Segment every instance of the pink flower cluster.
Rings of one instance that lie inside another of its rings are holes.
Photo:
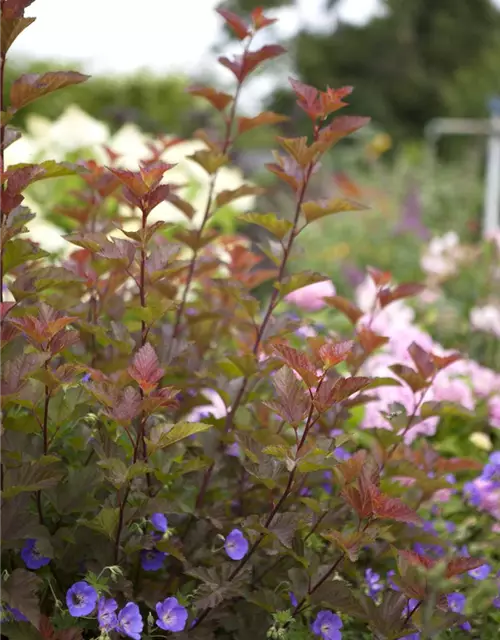
[[[404,406],[408,415],[413,413],[417,403],[431,401],[446,401],[458,403],[472,412],[480,399],[486,399],[488,403],[490,423],[493,427],[500,428],[500,375],[471,360],[465,359],[453,364],[438,374],[431,389],[415,395],[406,385],[380,387],[377,391],[378,399],[367,404],[362,424],[362,428],[382,428],[391,429],[390,425],[381,412],[388,412],[391,403],[399,403]],[[447,355],[446,350],[432,340],[431,336],[415,325],[413,310],[402,301],[396,301],[380,311],[375,304],[375,285],[368,279],[357,289],[357,304],[366,313],[359,321],[360,325],[368,326],[377,333],[389,337],[389,343],[365,363],[363,374],[384,377],[395,377],[389,367],[397,363],[414,366],[407,348],[414,342],[424,349],[440,355]],[[406,442],[410,443],[419,435],[434,436],[439,418],[431,417],[410,428],[405,437]]]

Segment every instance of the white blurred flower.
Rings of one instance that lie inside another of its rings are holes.
[[[481,307],[476,307],[471,310],[470,315],[470,322],[473,328],[479,331],[482,331],[493,334],[500,337],[500,307],[492,304]]]
[[[107,125],[93,118],[76,106],[69,106],[57,120],[53,121],[34,115],[27,119],[27,132],[5,151],[5,160],[7,165],[48,160],[64,161],[69,153],[84,151],[85,158],[91,158],[100,163],[105,163],[109,160],[103,148],[104,144],[119,155],[115,165],[131,170],[138,170],[140,162],[152,157],[150,146],[155,140],[133,124],[126,124],[112,136]],[[190,227],[199,227],[206,209],[211,178],[199,165],[186,157],[206,147],[202,140],[187,140],[169,147],[162,155],[160,160],[177,165],[165,173],[163,182],[179,186],[178,195],[189,202],[194,207],[195,213],[191,221],[171,203],[163,202],[154,209],[149,218],[150,222],[163,221],[177,223]],[[28,198],[25,203],[37,214],[37,218],[27,225],[32,238],[46,250],[63,249],[68,252],[72,247],[62,239],[58,230],[43,219],[46,205]],[[238,168],[222,167],[217,174],[214,197],[224,190],[235,190],[245,183],[242,173]],[[246,211],[254,207],[255,196],[246,196],[229,203],[237,211]],[[132,219],[124,225],[127,230],[133,230],[137,225]],[[126,215],[130,210],[124,205],[119,213]],[[117,232],[111,235],[121,235]]]
[[[455,273],[462,254],[458,236],[455,232],[451,231],[440,237],[433,238],[428,245],[424,254],[421,258],[421,268],[428,274],[432,276],[445,277],[449,277]]]

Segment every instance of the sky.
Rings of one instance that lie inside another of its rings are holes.
[[[210,49],[220,33],[221,18],[213,10],[221,4],[220,0],[138,0],[47,0],[37,0],[25,13],[29,16],[36,16],[37,20],[20,36],[11,49],[12,54],[39,58],[81,62],[88,73],[111,72],[124,73],[144,68],[157,72],[196,71],[210,60]],[[301,20],[313,28],[322,29],[321,9],[326,0],[299,0],[298,10],[280,10],[279,35],[292,35]],[[342,0],[339,12],[344,19],[360,23],[368,20],[377,9],[377,0]]]

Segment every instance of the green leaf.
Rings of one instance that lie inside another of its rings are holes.
[[[32,260],[38,260],[49,255],[48,253],[35,245],[29,240],[21,238],[15,238],[6,244],[4,251],[4,273],[6,273],[18,266]]]
[[[290,221],[280,218],[279,219],[275,213],[245,213],[238,216],[239,219],[245,222],[259,226],[264,228],[276,237],[281,240],[285,237],[288,232],[292,229],[293,225]]]
[[[173,425],[165,424],[156,426],[152,428],[149,439],[146,439],[148,453],[153,453],[158,450],[168,447],[192,435],[206,431],[213,427],[209,424],[195,422],[191,423],[187,422],[182,422]]]
[[[281,295],[284,296],[296,290],[311,284],[326,281],[327,277],[317,272],[305,271],[287,277],[282,280],[281,284],[277,283],[274,286],[279,290]]]
[[[463,406],[457,403],[445,401],[438,402],[433,401],[423,403],[420,409],[420,416],[424,419],[435,416],[442,417],[450,416],[465,417],[473,417],[473,413]]]
[[[83,167],[73,163],[67,162],[57,162],[53,160],[48,160],[40,163],[33,164],[31,163],[20,163],[9,166],[9,172],[20,169],[31,167],[43,169],[43,171],[33,176],[33,179],[30,180],[30,184],[47,179],[67,176],[78,175],[86,171]]]
[[[27,463],[15,468],[9,469],[5,472],[4,479],[4,490],[1,495],[5,499],[12,498],[24,492],[31,492],[52,487],[58,484],[66,472],[59,464],[59,459],[52,456],[42,456],[39,460]]]
[[[107,471],[106,476],[107,480],[116,488],[118,489],[124,485],[127,479],[128,470],[126,465],[121,459],[115,458],[108,458],[104,460],[100,460],[97,464]]]
[[[308,224],[321,218],[343,212],[350,211],[354,211],[367,210],[366,206],[348,199],[339,199],[335,198],[322,203],[313,201],[303,203],[302,207],[302,211],[306,219]]]
[[[81,520],[80,523],[107,536],[112,540],[114,540],[118,524],[120,510],[117,508],[105,507],[100,512],[93,520]]]
[[[315,590],[310,599],[313,604],[323,605],[346,614],[363,619],[365,618],[365,612],[363,607],[354,594],[350,587],[342,581],[338,580],[334,580],[325,582]]]

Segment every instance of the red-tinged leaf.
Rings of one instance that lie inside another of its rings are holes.
[[[10,302],[1,302],[0,305],[0,319],[3,321],[6,317],[11,309],[16,306],[16,303],[12,301],[8,301]]]
[[[317,142],[311,146],[320,151],[325,152],[333,145],[343,138],[358,130],[369,123],[371,119],[366,117],[356,116],[340,116],[331,121],[333,122],[320,131]]]
[[[230,11],[220,8],[215,11],[225,20],[226,24],[230,27],[237,37],[241,40],[245,39],[250,33],[248,27],[244,21],[236,14]]]
[[[477,568],[485,564],[485,560],[483,559],[467,557],[458,557],[460,558],[455,558],[449,561],[446,570],[446,578],[451,578],[455,576],[460,575],[466,572]]]
[[[337,296],[325,297],[324,300],[329,306],[336,309],[342,313],[350,320],[352,324],[356,324],[359,319],[364,315],[363,311],[356,306],[347,299],[341,296]]]
[[[349,503],[362,519],[369,518],[373,515],[373,508],[371,496],[369,492],[364,492],[363,494],[356,488],[352,486],[347,486],[342,490],[341,494],[345,499]]]
[[[408,366],[399,364],[395,364],[388,367],[411,388],[415,392],[421,390],[427,386],[426,380],[415,370]]]
[[[376,333],[367,327],[362,326],[357,330],[356,334],[361,345],[363,349],[366,354],[370,354],[387,343],[390,339],[388,337],[382,336]]]
[[[462,355],[458,353],[454,353],[444,356],[440,356],[435,354],[431,354],[432,360],[436,368],[440,371],[461,359],[463,359]]]
[[[284,53],[285,49],[279,45],[264,45],[261,49],[252,52],[248,52],[243,56],[236,56],[231,60],[226,57],[219,57],[219,62],[233,73],[240,83],[258,66],[262,63],[278,56]]]
[[[273,346],[273,350],[289,367],[297,372],[308,386],[315,386],[317,383],[318,377],[314,366],[305,353],[301,353],[295,349],[284,344],[278,344]]]
[[[343,477],[346,484],[350,484],[359,478],[363,468],[366,463],[367,455],[365,450],[359,450],[350,458],[340,463],[337,467]]]
[[[412,551],[402,550],[398,550],[399,555],[403,557],[406,560],[408,564],[419,567],[422,567],[426,569],[430,569],[434,567],[437,561]]]
[[[322,345],[319,350],[320,357],[324,364],[330,367],[334,366],[345,360],[351,352],[354,345],[354,341],[343,341],[335,343],[327,343]]]
[[[327,91],[320,91],[319,101],[321,106],[322,113],[324,117],[334,112],[347,105],[347,103],[343,102],[343,98],[351,94],[354,88],[351,86],[346,86],[338,89],[334,89],[327,87]]]
[[[300,186],[303,182],[303,175],[299,176],[290,173],[283,168],[284,161],[283,164],[271,163],[266,163],[265,166],[267,170],[274,174],[283,181],[285,182],[296,192],[298,191]]]
[[[168,202],[169,202],[183,213],[190,220],[195,216],[196,211],[192,204],[183,199],[176,194],[170,191],[167,198]]]
[[[145,214],[149,214],[152,210],[162,202],[167,201],[171,189],[170,185],[166,184],[162,184],[152,189],[142,200],[141,205],[141,209]]]
[[[380,291],[378,296],[380,304],[382,308],[395,301],[417,295],[422,292],[425,288],[423,285],[415,283],[404,283],[392,289],[384,288]]]
[[[478,461],[470,458],[452,458],[446,459],[442,458],[437,461],[436,466],[437,470],[446,473],[451,473],[463,471],[480,471],[484,466]]]
[[[290,119],[288,116],[283,115],[268,111],[265,111],[254,117],[240,117],[238,120],[238,132],[241,134],[251,130],[259,126],[271,126]]]
[[[257,31],[276,22],[277,20],[276,18],[272,19],[266,17],[263,13],[263,7],[257,7],[251,11],[251,16],[252,22],[255,29]]]
[[[178,399],[179,389],[171,387],[166,387],[154,391],[146,398],[143,399],[142,408],[146,413],[152,413],[156,411],[160,408],[167,409],[167,408],[174,409],[179,408],[179,403]]]
[[[233,201],[243,197],[260,195],[264,192],[263,188],[257,186],[246,184],[244,184],[235,189],[225,190],[219,192],[216,198],[216,206],[221,207],[232,202]]]
[[[372,379],[368,377],[356,377],[343,378],[339,378],[333,387],[331,396],[332,402],[340,402],[348,398],[354,394],[368,387],[372,381]]]
[[[138,390],[131,386],[127,386],[121,393],[115,404],[111,410],[106,410],[105,413],[120,423],[127,423],[129,422],[138,416],[141,408],[141,396]]]
[[[306,202],[302,204],[302,210],[308,224],[319,219],[332,215],[349,211],[360,211],[368,209],[365,205],[349,200],[341,198],[334,198],[330,200],[321,202],[315,201]]]
[[[33,353],[20,355],[13,360],[4,361],[2,364],[2,386],[1,390],[2,396],[10,395],[18,391],[27,377],[31,374],[39,370],[49,357],[49,354]]]
[[[288,78],[294,92],[298,98],[297,102],[300,108],[302,108],[307,114],[315,113],[315,105],[319,94],[319,90],[312,86],[301,82],[292,78]]]
[[[431,354],[426,351],[413,341],[408,348],[408,352],[422,377],[426,379],[429,379],[435,371],[435,369]]]
[[[157,385],[165,372],[159,365],[158,358],[155,351],[150,343],[146,343],[136,354],[133,359],[132,365],[128,369],[128,373],[139,385],[145,393],[150,393]]]
[[[19,167],[14,170],[5,172],[2,178],[2,182],[7,181],[6,193],[10,196],[20,193],[37,177],[45,173],[43,166],[32,164],[27,164],[27,165]]]
[[[34,2],[34,0],[2,0],[2,18],[11,20],[12,19],[24,17],[24,10]]]
[[[12,83],[10,93],[10,108],[16,110],[21,108],[41,97],[62,88],[73,85],[86,81],[90,76],[71,71],[61,71],[59,72],[47,72],[43,74],[25,74]]]
[[[223,154],[213,150],[206,149],[196,151],[193,155],[187,156],[187,158],[197,163],[210,175],[217,173],[218,169],[227,164],[229,160],[228,154]]]
[[[154,161],[146,164],[142,163],[140,170],[140,174],[144,183],[150,191],[156,188],[160,183],[165,173],[175,167],[176,165],[171,163],[167,163],[162,161]]]
[[[7,17],[5,6],[3,3],[2,6],[1,33],[0,40],[0,53],[4,58],[11,46],[20,34],[30,25],[35,21],[34,17],[29,18],[20,16],[18,17]]]
[[[101,248],[97,255],[104,258],[118,261],[128,268],[134,259],[137,247],[134,243],[124,239],[118,238],[112,238],[111,241],[106,242],[105,246]]]
[[[288,367],[283,367],[273,375],[272,381],[280,399],[279,403],[271,403],[274,410],[290,424],[297,427],[303,420],[310,405],[309,396],[303,385]]]
[[[107,167],[107,168],[138,200],[148,193],[149,188],[144,181],[140,172],[134,172],[129,170]]]
[[[217,91],[211,87],[193,87],[188,90],[190,94],[198,97],[202,97],[212,104],[213,107],[219,111],[223,111],[234,99],[231,95],[226,93]]]
[[[52,338],[49,344],[50,353],[54,356],[55,355],[75,344],[79,341],[79,332],[74,330],[68,331],[62,331],[60,332]]]
[[[398,498],[392,498],[381,493],[377,488],[372,486],[371,489],[374,513],[378,518],[393,520],[410,524],[418,525],[422,523],[420,516]]]
[[[367,270],[372,280],[377,287],[383,287],[389,284],[392,278],[392,274],[388,271],[382,271],[374,267],[368,267]]]

